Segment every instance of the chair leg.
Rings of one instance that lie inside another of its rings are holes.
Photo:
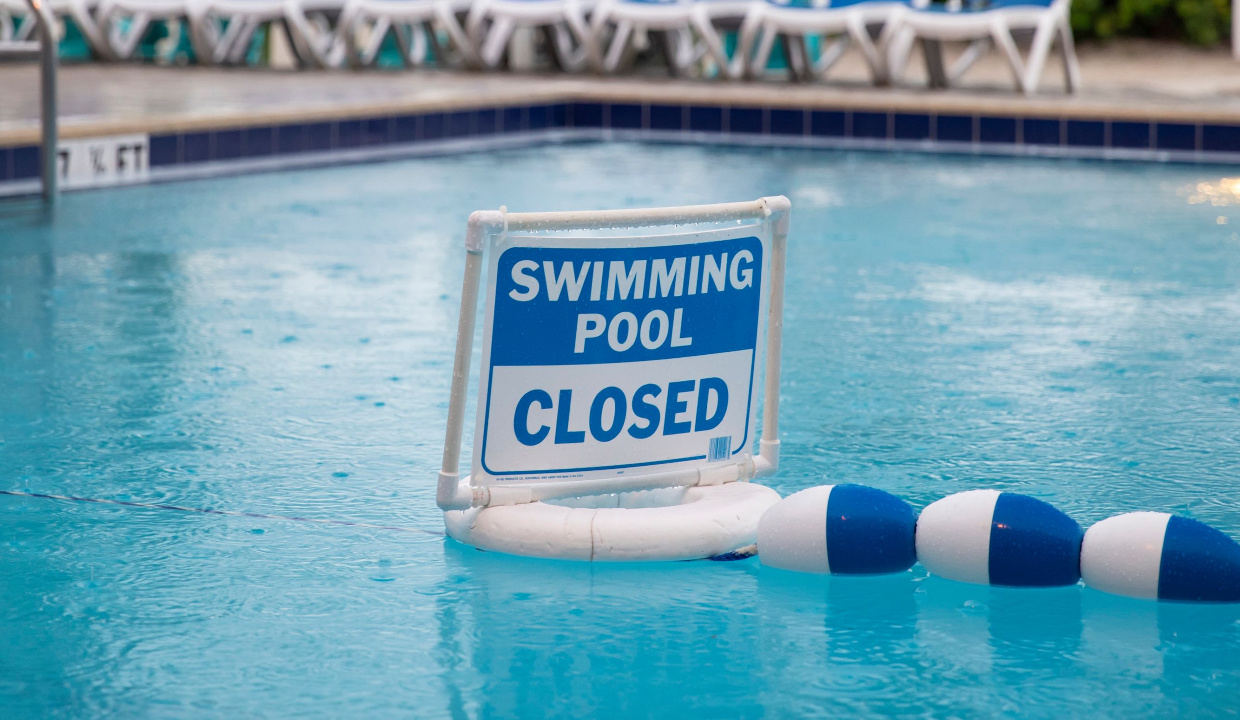
[[[814,76],[820,80],[825,80],[829,71],[844,55],[854,40],[850,35],[845,34],[832,41],[824,48],[819,57],[812,67]]]
[[[751,9],[743,19],[737,33],[737,45],[729,69],[731,77],[738,79],[751,79],[754,75],[752,68],[752,57],[755,37],[761,26],[760,12]]]
[[[93,52],[106,58],[104,49],[106,45],[96,19],[97,15],[93,16],[85,2],[81,0],[76,0],[70,4],[70,15],[87,42]]]
[[[217,49],[217,60],[227,64],[234,65],[242,63],[249,48],[249,44],[259,24],[250,18],[232,18],[229,23],[228,27]]]
[[[816,38],[821,42],[827,42],[827,36],[819,36],[813,33],[806,33],[799,36],[795,47],[805,80],[809,82],[814,79],[815,71],[815,59],[811,41],[812,38]]]
[[[337,23],[337,32],[342,42],[345,58],[345,64],[349,67],[356,68],[363,67],[365,62],[357,39],[362,27],[366,25],[368,19],[364,15],[354,4],[347,2]]]
[[[415,67],[423,67],[431,60],[431,44],[427,36],[434,31],[424,22],[409,23],[408,29],[410,41],[410,50],[407,56],[411,64]]]
[[[1066,88],[1069,93],[1074,93],[1081,87],[1080,68],[1075,49],[1073,34],[1068,15],[1066,13],[1059,18],[1058,23],[1060,46],[1064,67]]]
[[[606,71],[604,56],[611,47],[608,43],[609,17],[609,8],[608,3],[604,2],[596,6],[589,18],[586,28],[588,35],[588,41],[585,46],[586,58],[589,66],[595,73],[602,74]]]
[[[584,48],[574,44],[575,37],[570,28],[564,23],[559,23],[549,28],[548,37],[557,63],[564,72],[579,72],[584,62]]]
[[[1033,38],[1028,62],[1025,69],[1022,91],[1026,94],[1031,94],[1035,92],[1037,87],[1053,42],[1058,29],[1055,16],[1048,14],[1040,18]]]
[[[365,44],[360,51],[360,58],[363,65],[369,65],[375,62],[389,30],[393,29],[390,19],[386,17],[376,18],[371,28]],[[407,55],[410,48],[406,39],[398,30],[396,34],[398,43],[401,47],[402,55]]]
[[[953,84],[965,74],[993,45],[992,39],[988,37],[971,42],[962,55],[948,68],[948,78],[949,84]]]
[[[130,60],[151,21],[148,14],[144,12],[139,12],[131,16],[129,26],[122,34],[120,27],[114,22],[111,35],[113,47],[119,59]]]
[[[591,66],[591,59],[594,55],[593,42],[593,35],[584,17],[577,8],[570,7],[566,12],[564,26],[566,30],[565,36],[568,41],[567,45],[571,50],[570,58],[574,72],[582,72]]]
[[[698,5],[704,11],[694,14],[692,23],[699,36],[707,54],[713,59],[717,66],[719,76],[725,79],[732,78],[731,63],[724,48],[723,43],[717,31],[706,12],[704,6]]]
[[[991,36],[996,45],[1002,50],[1014,78],[1018,90],[1027,94],[1030,92],[1027,88],[1025,77],[1024,66],[1017,47],[1009,29],[1004,22],[997,20],[991,24]]]
[[[658,30],[651,32],[654,36],[652,44],[656,47],[662,55],[670,75],[677,78],[686,76],[692,61],[678,32],[674,30]]]
[[[864,19],[858,13],[848,16],[848,37],[860,50],[869,68],[873,85],[886,85],[890,81],[884,55],[874,43]],[[840,49],[841,56],[848,45]],[[829,66],[823,68],[823,74],[827,70]],[[838,60],[837,56],[831,64]]]
[[[804,72],[801,66],[802,55],[797,52],[797,46],[800,41],[801,36],[793,32],[781,32],[777,37],[782,40],[781,47],[783,61],[790,79],[794,82],[804,82]]]
[[[484,1],[476,2],[471,5],[463,26],[463,30],[470,40],[475,48],[480,49],[481,45],[485,39],[489,17],[487,13],[488,3]]]
[[[219,28],[215,18],[201,6],[195,7],[191,6],[189,18],[189,28],[190,42],[196,59],[200,64],[209,65],[216,63],[215,52],[220,40]]]
[[[327,69],[343,59],[344,49],[335,50],[337,38],[333,37],[329,43],[321,42],[319,28],[313,26],[311,20],[302,10],[298,3],[290,2],[286,7],[284,21],[291,45],[302,66]]]
[[[921,37],[921,44],[930,88],[945,88],[949,86],[949,78],[943,64],[942,41],[936,38]]]
[[[909,59],[916,36],[915,32],[908,28],[900,28],[889,41],[887,67],[889,82],[895,84],[901,81]]]
[[[480,57],[484,66],[489,69],[495,69],[500,63],[509,40],[515,27],[514,21],[508,17],[501,17],[494,20],[479,51]]]
[[[475,69],[481,67],[481,63],[476,46],[458,20],[454,12],[446,3],[438,7],[435,12],[437,22],[443,28],[451,43],[461,55],[462,61],[466,67]],[[434,28],[430,28],[433,42],[438,46],[439,42],[434,33]],[[446,58],[446,53],[437,57],[437,64],[442,64]]]
[[[751,65],[753,75],[757,77],[764,74],[768,65],[775,41],[780,34],[775,27],[768,24],[764,24],[761,37]]]
[[[609,47],[603,62],[604,73],[611,74],[616,72],[622,60],[631,35],[634,29],[633,25],[630,21],[624,20],[617,24]]]

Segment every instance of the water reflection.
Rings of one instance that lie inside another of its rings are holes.
[[[441,665],[445,678],[483,678],[476,694],[458,685],[451,694],[480,700],[479,717],[508,717],[539,714],[582,717],[602,708],[617,716],[684,711],[700,716],[761,716],[758,698],[763,684],[753,665],[762,655],[763,636],[754,618],[760,607],[754,602],[758,581],[751,562],[725,567],[712,563],[677,563],[673,573],[666,566],[604,565],[523,559],[482,552],[445,540],[444,555],[458,593],[439,600],[440,648],[462,647],[460,655],[440,653],[463,664]],[[684,692],[691,674],[693,691]]]
[[[0,423],[11,421],[22,424],[34,422],[40,417],[45,406],[47,385],[39,380],[52,357],[53,331],[53,310],[52,303],[56,272],[56,261],[50,238],[45,234],[23,234],[0,244],[0,378],[4,378],[5,407],[0,409]]]

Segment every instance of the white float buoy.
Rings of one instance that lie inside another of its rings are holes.
[[[795,493],[777,503],[763,514],[758,526],[758,552],[763,565],[788,570],[812,573],[849,574],[879,574],[907,570],[916,560],[914,545],[915,512],[907,503],[893,495],[877,489],[853,484],[841,484],[815,487]]]
[[[1081,574],[1087,585],[1106,592],[1133,597],[1166,600],[1208,602],[1240,602],[1240,545],[1223,533],[1198,521],[1161,512],[1135,512],[1120,515],[1098,522],[1085,533],[1081,554]]]
[[[1081,528],[1075,521],[1049,504],[1028,496],[994,490],[974,490],[951,495],[925,507],[917,521],[916,548],[918,559],[930,573],[962,582],[1011,586],[1058,586],[1075,584],[1080,578]]]

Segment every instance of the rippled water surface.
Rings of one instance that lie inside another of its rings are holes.
[[[409,532],[0,496],[0,717],[96,716],[759,717],[877,713],[949,716],[1197,716],[1233,713],[1240,704],[1240,610],[1123,600],[1082,587],[1027,592],[967,586],[913,572],[872,579],[800,577],[746,562],[603,566],[525,560],[480,553],[443,539],[433,496],[445,417],[468,211],[502,205],[518,211],[712,202],[784,193],[794,201],[785,352],[783,467],[771,483],[784,494],[827,481],[860,481],[899,494],[919,508],[950,492],[985,487],[1022,491],[1052,502],[1086,525],[1117,512],[1151,509],[1183,512],[1240,537],[1240,214],[1218,168],[621,145],[569,146],[69,194],[53,223],[24,202],[0,202],[0,489],[346,520],[424,530]]]

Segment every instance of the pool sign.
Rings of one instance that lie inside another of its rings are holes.
[[[91,188],[145,182],[149,177],[149,137],[145,134],[126,135],[65,140],[59,144],[57,168],[62,185],[66,189]]]
[[[482,369],[473,468],[474,484],[558,482],[634,476],[745,460],[751,452],[759,338],[762,334],[763,285],[768,252],[754,225],[717,231],[644,237],[575,239],[504,235],[494,237],[490,255]]]

